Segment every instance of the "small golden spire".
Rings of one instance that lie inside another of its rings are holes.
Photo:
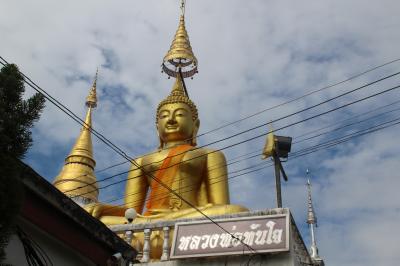
[[[98,107],[97,106],[97,99],[96,90],[98,74],[98,69],[97,67],[95,78],[91,89],[90,90],[89,94],[86,99],[86,106],[92,108]]]
[[[172,88],[170,96],[180,96],[187,97],[186,93],[185,93],[181,77],[179,74],[176,78],[175,82]]]
[[[189,39],[188,34],[185,27],[185,20],[184,15],[185,9],[185,5],[184,1],[181,1],[181,7],[182,13],[180,17],[179,25],[176,33],[170,48],[163,60],[162,69],[168,76],[172,77],[176,77],[180,72],[183,78],[191,77],[197,73],[198,73],[197,67],[198,63],[196,58],[192,50]]]
[[[76,141],[69,155],[66,157],[64,166],[59,174],[55,179],[54,186],[69,197],[73,197],[75,201],[83,205],[92,202],[97,202],[98,198],[98,188],[94,171],[96,163],[93,156],[93,151],[91,135],[92,120],[91,119],[92,108],[97,106],[96,88],[97,78],[97,71],[92,87],[86,100],[86,105],[88,108],[84,123],[79,136]]]
[[[181,7],[181,15],[184,16],[185,12],[185,5],[186,1],[185,0],[181,0],[181,4],[180,9]]]

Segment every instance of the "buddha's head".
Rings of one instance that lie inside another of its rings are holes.
[[[200,122],[198,118],[198,112],[195,105],[186,95],[183,89],[181,79],[177,78],[170,95],[165,99],[161,101],[157,109],[156,124],[160,142],[160,148],[163,148],[167,143],[184,141],[194,146],[196,145],[196,136],[199,128]]]

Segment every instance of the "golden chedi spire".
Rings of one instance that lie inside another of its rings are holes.
[[[97,81],[98,73],[98,69],[97,69],[94,81],[91,89],[90,90],[89,94],[86,99],[86,106],[90,108],[94,108],[97,107],[97,98],[96,91]]]
[[[175,77],[176,79],[171,91],[170,95],[159,103],[156,114],[156,119],[158,119],[158,113],[161,107],[166,104],[177,103],[184,103],[188,105],[192,112],[193,120],[198,119],[198,111],[196,105],[190,99],[185,86],[184,78],[190,77],[197,73],[197,60],[193,53],[185,26],[184,18],[185,8],[185,0],[181,0],[181,15],[179,25],[170,49],[164,58],[162,66],[165,73],[169,76]],[[192,70],[188,70],[189,67]]]
[[[192,50],[190,43],[188,34],[186,30],[185,23],[185,18],[184,14],[185,6],[185,1],[181,0],[181,8],[182,12],[180,18],[179,25],[172,43],[170,48],[163,60],[162,67],[162,71],[166,73],[169,77],[175,77],[179,74],[181,74],[183,78],[191,77],[199,72],[197,67],[198,63],[196,58]]]
[[[75,143],[69,155],[66,157],[64,166],[59,174],[55,179],[54,186],[78,203],[84,205],[93,202],[97,202],[98,198],[98,188],[94,171],[96,163],[93,156],[93,149],[90,129],[92,125],[91,117],[92,109],[97,106],[96,86],[97,80],[97,72],[88,96],[86,99],[86,105],[88,108],[85,120],[85,123],[81,130],[80,134]]]

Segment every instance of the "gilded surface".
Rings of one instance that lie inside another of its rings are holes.
[[[75,143],[70,153],[65,159],[65,163],[61,171],[54,181],[54,186],[58,188],[62,192],[71,197],[84,194],[84,198],[88,199],[91,202],[97,202],[98,196],[98,188],[94,171],[96,163],[93,156],[93,149],[90,128],[92,124],[91,116],[92,110],[97,105],[96,90],[97,73],[92,87],[87,98],[86,105],[89,107],[85,119],[85,123],[81,130],[80,134]]]
[[[197,110],[196,105],[191,106],[187,105],[188,97],[184,95],[179,97],[187,97],[186,101],[174,96],[176,91],[181,91],[181,81],[177,79],[170,94],[166,99],[173,99],[177,101],[170,102],[164,100],[158,109],[156,124],[160,142],[160,149],[154,153],[142,157],[136,160],[139,167],[132,165],[127,181],[125,199],[125,206],[121,207],[98,204],[87,206],[87,210],[106,224],[122,224],[127,222],[123,215],[126,208],[135,208],[139,216],[133,223],[141,223],[156,220],[168,220],[186,217],[200,217],[203,215],[191,206],[196,206],[208,215],[221,215],[248,210],[242,206],[230,205],[226,160],[222,152],[204,148],[195,148],[194,140],[199,128],[200,122],[197,116],[193,114],[192,110]],[[159,193],[154,193],[159,185],[154,176],[172,188],[179,196],[167,190]],[[175,154],[172,158],[173,163],[165,164],[172,150],[189,145],[187,151]],[[166,175],[159,175],[161,167],[172,171],[166,171]],[[146,204],[146,202],[157,201],[156,208],[152,208],[151,204]],[[181,155],[179,160],[177,155]]]
[[[192,61],[196,66],[197,64],[197,60],[192,50],[189,39],[187,31],[186,32],[184,17],[185,16],[181,15],[178,28],[173,41],[169,50],[164,58],[164,61],[167,61],[175,59],[185,59],[189,61]]]
[[[204,213],[209,216],[222,215],[247,211],[244,207],[230,204],[226,159],[222,152],[204,148],[196,148],[196,136],[199,130],[200,122],[196,105],[190,100],[185,90],[182,78],[192,77],[197,71],[197,60],[193,53],[185,26],[184,13],[184,2],[182,2],[182,13],[177,31],[169,51],[164,58],[162,66],[163,71],[170,76],[176,77],[176,81],[169,96],[159,103],[156,114],[156,125],[160,144],[158,150],[135,160],[128,175],[125,196],[124,206],[115,206],[99,203],[88,204],[84,208],[95,217],[108,225],[122,224],[127,223],[124,213],[127,208],[134,208],[139,216],[132,222],[139,224],[160,220],[174,220],[180,218],[189,218],[202,217]],[[159,258],[162,248],[162,237],[159,231],[154,231],[151,236],[152,258]],[[143,234],[136,234],[135,243],[139,245],[143,244]],[[164,185],[160,184],[157,180],[161,181]]]
[[[168,75],[172,77],[177,77],[180,73],[184,78],[191,77],[197,73],[197,67],[198,63],[196,58],[192,50],[189,39],[188,34],[186,30],[185,24],[184,13],[182,12],[180,19],[178,28],[175,35],[170,48],[163,60],[162,68],[164,72]]]

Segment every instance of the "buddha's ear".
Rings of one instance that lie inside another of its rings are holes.
[[[156,123],[157,134],[159,139],[159,145],[158,149],[161,150],[163,148],[164,144],[164,143],[161,138],[158,130],[158,123]]]
[[[200,120],[198,119],[197,118],[194,122],[194,127],[192,135],[192,139],[191,144],[194,146],[198,145],[197,144],[197,135],[199,130],[200,124]]]

